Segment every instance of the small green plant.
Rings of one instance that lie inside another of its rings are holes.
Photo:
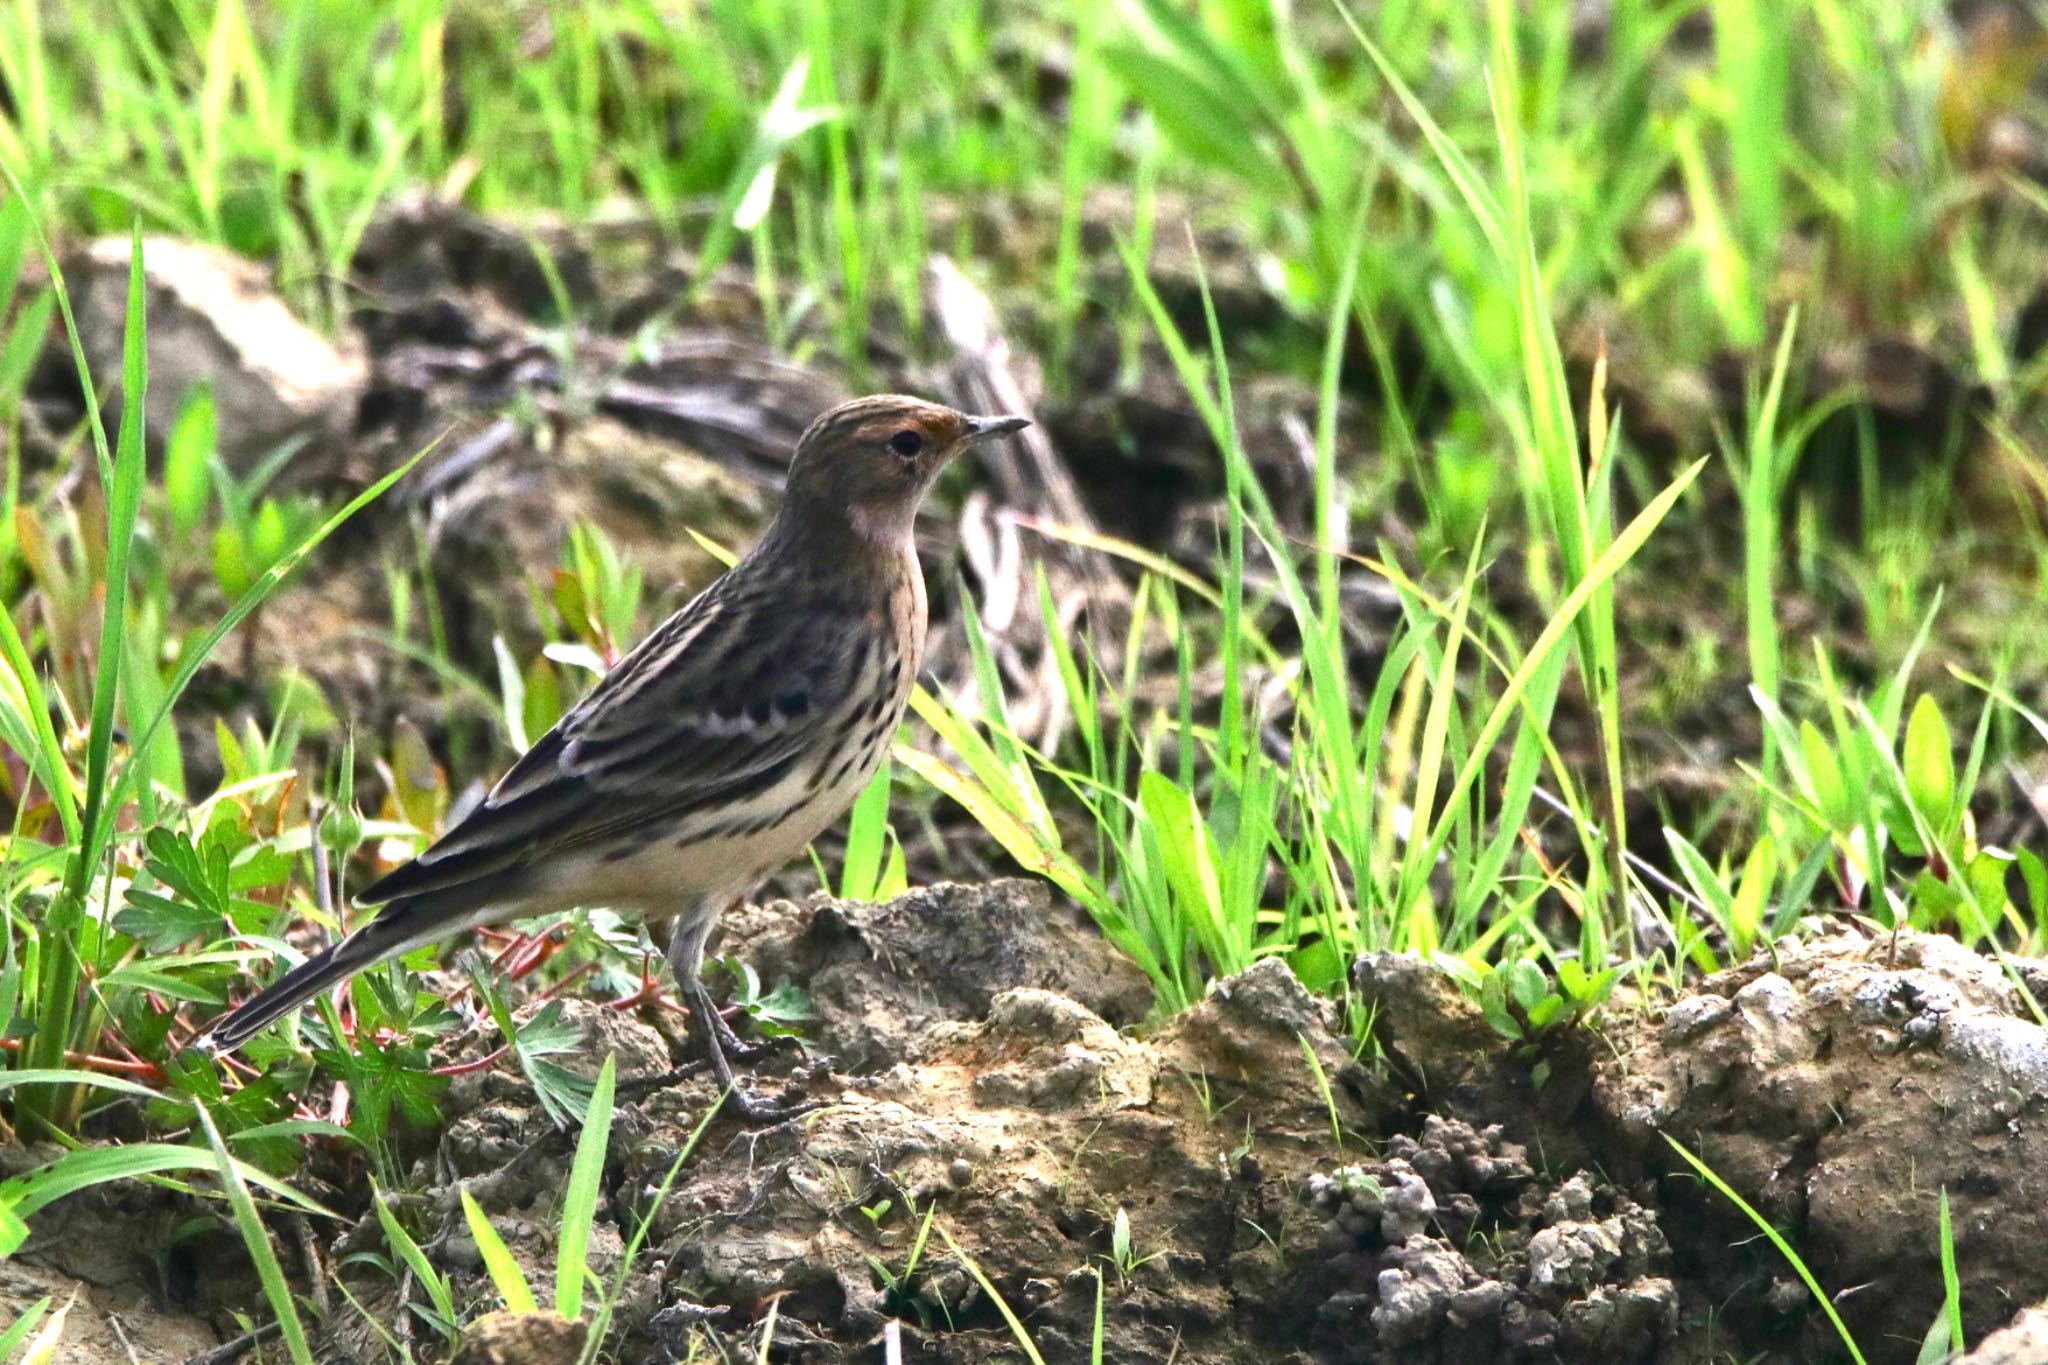
[[[558,662],[581,664],[600,674],[621,657],[623,642],[634,638],[644,587],[642,569],[622,556],[611,540],[598,528],[581,519],[572,525],[547,597],[557,622],[569,641],[582,646],[582,652],[559,645],[549,651]]]
[[[213,537],[211,560],[216,583],[229,602],[240,600],[315,530],[324,519],[321,503],[311,494],[293,492],[275,497],[264,490],[297,448],[289,444],[245,479],[238,479],[216,459],[212,462],[222,517]],[[244,625],[242,662],[245,673],[254,675],[254,650],[261,631],[261,606]],[[173,504],[173,518],[181,515],[178,505]]]
[[[1128,1214],[1124,1208],[1119,1205],[1112,1221],[1110,1250],[1106,1258],[1117,1273],[1120,1282],[1127,1282],[1145,1265],[1165,1254],[1158,1251],[1141,1255],[1136,1247]]]
[[[230,958],[202,954],[184,965],[152,960],[148,944],[105,930],[116,909],[102,903],[120,865],[147,890],[153,877],[137,853],[151,848],[150,831],[181,822],[158,801],[166,766],[148,759],[186,687],[227,634],[245,621],[326,536],[391,485],[410,465],[394,469],[338,512],[304,531],[252,580],[212,628],[182,645],[168,678],[157,673],[162,661],[134,647],[137,614],[149,612],[139,516],[146,477],[142,417],[148,370],[139,233],[132,241],[118,442],[107,441],[60,268],[46,243],[40,243],[73,357],[87,392],[87,427],[103,499],[79,527],[98,601],[92,624],[79,627],[77,668],[48,673],[37,667],[11,612],[0,612],[0,737],[49,804],[45,819],[62,837],[39,855],[26,840],[10,844],[8,967],[0,971],[0,1015],[36,1021],[15,1060],[20,1074],[45,1078],[12,1094],[15,1124],[36,1131],[71,1132],[87,1091],[77,1059],[98,1059],[108,1033],[132,1028],[160,1046],[173,1018],[162,1000],[213,998],[210,989],[178,979],[185,965],[218,983]],[[178,867],[223,910],[219,928],[227,932],[237,909],[226,897],[261,890],[275,865],[250,842],[216,850],[229,861],[224,881],[215,854],[205,867],[175,857],[183,851],[159,839],[154,846],[161,872]],[[24,192],[3,163],[12,203]],[[257,828],[257,839],[276,838],[281,829]],[[161,1081],[167,1073],[146,1063],[144,1074]]]
[[[2048,866],[2032,851],[1988,847],[1979,842],[1970,808],[1989,737],[1991,707],[1980,713],[1961,772],[1956,769],[1952,731],[1939,701],[1924,692],[1907,709],[1907,676],[1919,651],[1917,643],[1894,675],[1867,701],[1852,698],[1838,685],[1825,653],[1815,652],[1828,729],[1804,719],[1796,724],[1760,693],[1755,694],[1789,780],[1789,789],[1775,789],[1776,830],[1752,855],[1735,897],[1724,901],[1695,851],[1682,861],[1690,879],[1716,906],[1727,904],[1740,949],[1758,926],[1764,897],[1783,868],[1792,892],[1781,901],[1795,914],[1813,881],[1801,865],[1822,859],[1842,905],[1869,912],[1881,925],[1954,930],[1966,943],[1979,944],[2004,928],[2026,940],[2048,905]],[[2006,876],[2017,870],[2032,918],[2013,899]],[[1903,866],[1904,887],[1894,885],[1893,868]]]
[[[924,1214],[901,1271],[892,1271],[884,1261],[870,1253],[866,1259],[879,1287],[884,1291],[886,1304],[894,1311],[914,1313],[921,1326],[930,1327],[930,1310],[935,1306],[950,1320],[950,1313],[946,1305],[921,1290],[919,1275],[938,1208],[938,1202],[935,1198]],[[890,1206],[890,1200],[884,1199],[875,1206],[876,1213],[863,1206],[862,1211],[875,1225]]]
[[[1517,1045],[1517,1055],[1532,1063],[1532,1082],[1540,1088],[1548,1079],[1551,1067],[1544,1053],[1563,1035],[1577,1028],[1607,999],[1620,975],[1619,965],[1588,972],[1578,960],[1564,957],[1555,963],[1555,976],[1546,976],[1540,965],[1510,945],[1498,964],[1444,964],[1476,997],[1485,1018],[1497,1034]]]
[[[393,1209],[390,1195],[373,1184],[372,1207],[395,1262],[370,1251],[357,1252],[342,1262],[343,1267],[357,1263],[371,1265],[393,1280],[399,1280],[401,1266],[426,1293],[430,1307],[408,1301],[408,1308],[451,1346],[459,1337],[459,1320],[449,1276],[435,1267]]]
[[[801,1025],[816,1016],[808,994],[786,979],[771,989],[763,989],[758,973],[744,960],[729,955],[710,960],[707,965],[710,970],[722,972],[731,978],[733,985],[731,998],[733,1006],[750,1019],[761,1034],[769,1038],[797,1036]]]
[[[504,1040],[504,1045],[531,1086],[544,1111],[557,1126],[564,1129],[593,1102],[591,1082],[551,1058],[576,1054],[581,1043],[581,1030],[562,1021],[563,1001],[551,999],[525,1021],[515,1021],[502,989],[487,972],[474,973],[471,982]]]
[[[1334,1148],[1341,1151],[1343,1147],[1343,1128],[1335,1094],[1326,1070],[1309,1037],[1305,1033],[1296,1035],[1298,1042],[1327,1114]]]
[[[597,1292],[597,1306],[586,1342],[586,1365],[604,1345],[612,1313],[650,1225],[682,1167],[700,1139],[711,1115],[700,1121],[670,1167],[651,1204],[630,1237],[611,1285],[596,1282],[587,1257],[602,1190],[603,1168],[611,1130],[616,1079],[616,1059],[608,1056],[594,1082],[589,1082],[587,1104],[579,1113],[580,1131],[562,1199],[554,1278],[553,1310],[571,1322],[584,1320],[591,1291]],[[541,1310],[531,1282],[467,1187],[459,1192],[464,1218],[496,1293],[510,1312],[530,1314]],[[438,1313],[445,1311],[446,1282],[419,1253],[418,1248],[388,1214],[380,1213],[386,1234],[415,1275],[425,1283]]]

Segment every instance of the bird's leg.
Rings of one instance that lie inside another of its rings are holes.
[[[784,1040],[771,1040],[752,1045],[742,1043],[717,1008],[699,975],[704,945],[716,920],[718,907],[699,903],[677,920],[668,945],[668,957],[681,994],[691,1013],[693,1026],[701,1032],[707,1061],[726,1096],[726,1103],[745,1121],[779,1123],[818,1107],[816,1102],[776,1102],[739,1087],[732,1066],[733,1061],[749,1062],[774,1049]]]
[[[752,1044],[742,1041],[722,1012],[711,1004],[708,992],[701,988],[701,967],[704,947],[723,907],[701,902],[674,921],[667,950],[669,964],[693,1019],[699,1020],[730,1062],[748,1064],[781,1049],[798,1045],[797,1039],[786,1037],[767,1038]]]

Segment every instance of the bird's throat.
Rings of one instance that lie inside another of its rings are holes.
[[[881,504],[860,503],[848,508],[848,518],[856,534],[879,549],[897,551],[913,544],[913,531],[917,504],[906,500]]]

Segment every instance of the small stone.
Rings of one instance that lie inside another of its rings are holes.
[[[1389,1162],[1389,1181],[1381,1222],[1381,1234],[1389,1244],[1400,1244],[1429,1228],[1437,1208],[1435,1198],[1427,1183],[1402,1161]]]
[[[1546,1224],[1558,1224],[1568,1221],[1586,1219],[1593,1211],[1593,1191],[1584,1171],[1576,1174],[1554,1191],[1544,1205],[1543,1218]]]
[[[974,1178],[974,1166],[967,1158],[955,1158],[948,1167],[947,1176],[948,1183],[955,1191],[964,1190],[970,1187]]]
[[[1381,1346],[1388,1349],[1412,1345],[1427,1338],[1438,1323],[1448,1317],[1468,1289],[1478,1283],[1478,1277],[1459,1252],[1435,1238],[1418,1237],[1409,1245],[1389,1254],[1389,1265],[1377,1275],[1378,1304],[1370,1316]]]
[[[1620,1220],[1609,1219],[1602,1222],[1567,1222],[1538,1231],[1528,1243],[1529,1287],[1556,1301],[1597,1284],[1622,1257]]]
[[[1673,1004],[1666,1013],[1661,1028],[1661,1038],[1667,1045],[1687,1041],[1708,1031],[1732,1013],[1735,1006],[1725,997],[1708,993],[1686,997]]]
[[[358,352],[345,351],[294,317],[272,288],[267,270],[222,248],[154,236],[143,241],[143,267],[147,297],[149,381],[144,419],[153,440],[168,435],[189,392],[201,384],[212,386],[220,457],[229,468],[241,473],[289,439],[311,435],[338,436],[349,426],[369,372]],[[65,264],[77,305],[80,338],[103,400],[109,400],[119,387],[131,243],[126,235],[95,240]]]
[[[1959,1365],[2033,1365],[2048,1358],[2048,1307],[2032,1307],[2023,1310],[2009,1325],[1985,1338]]]
[[[585,1345],[587,1322],[570,1322],[554,1312],[515,1313],[502,1311],[485,1315],[463,1329],[461,1344],[450,1365],[555,1365],[578,1358]]]

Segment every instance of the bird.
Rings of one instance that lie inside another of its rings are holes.
[[[900,725],[920,666],[929,612],[914,536],[914,516],[939,473],[962,452],[1030,425],[1022,416],[975,416],[906,395],[857,398],[819,415],[797,439],[778,513],[754,547],[721,577],[649,633],[514,763],[478,806],[417,855],[358,894],[357,904],[382,907],[375,917],[216,1020],[197,1044],[216,1055],[230,1052],[285,1015],[375,963],[482,926],[591,906],[670,925],[665,955],[726,1102],[747,1119],[778,1120],[789,1109],[740,1088],[731,1067],[764,1049],[742,1044],[713,1005],[700,975],[706,943],[722,912],[795,856],[842,815],[879,769]]]

